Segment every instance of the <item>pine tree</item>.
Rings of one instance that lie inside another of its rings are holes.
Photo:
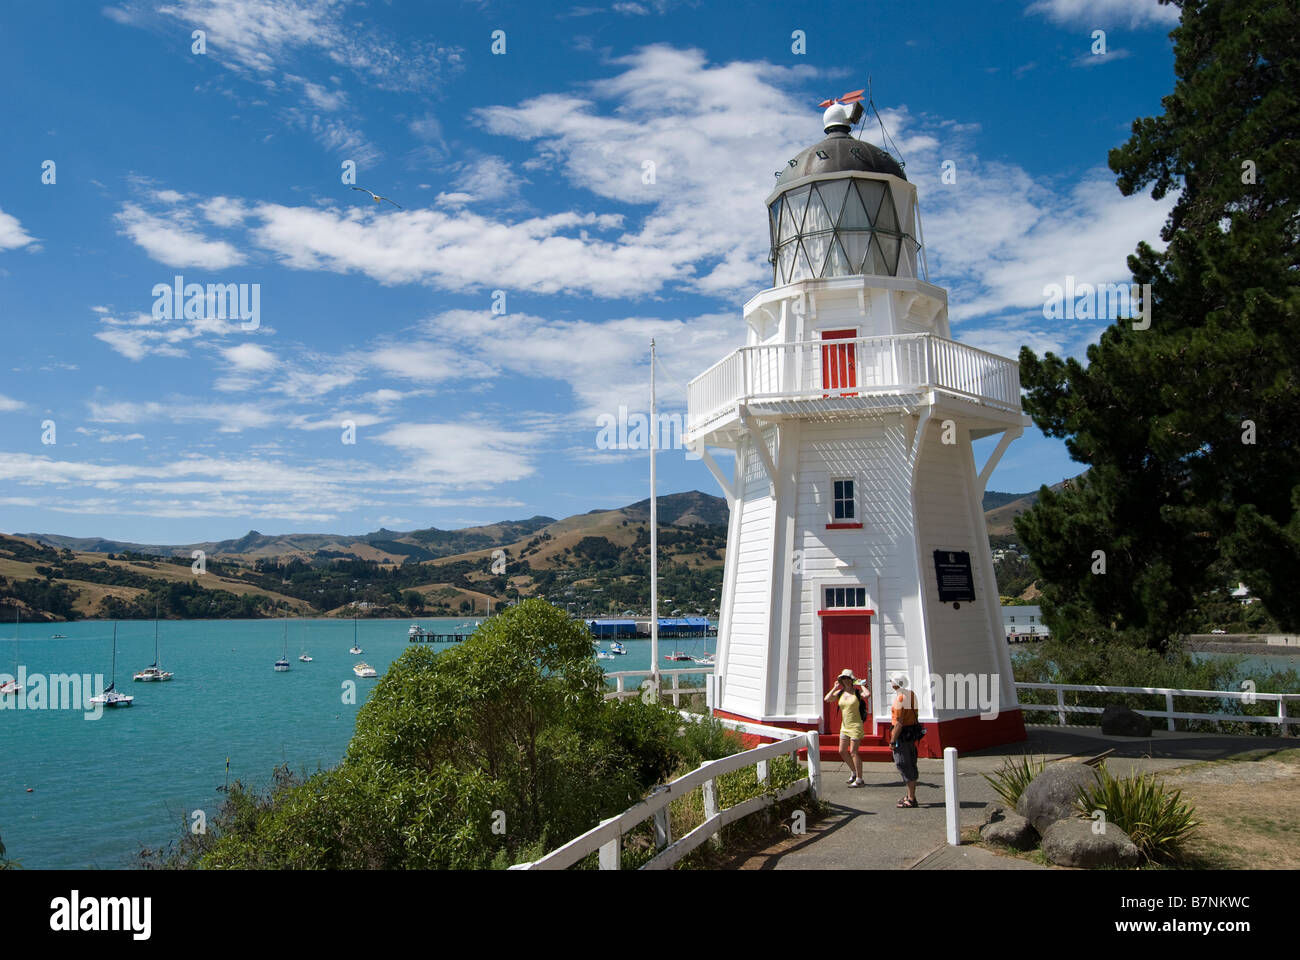
[[[1038,506],[1018,519],[1017,530],[1043,580],[1043,609],[1056,634],[1067,639],[1115,637],[1162,649],[1189,624],[1199,592],[1220,587],[1223,570],[1232,569],[1258,594],[1285,630],[1300,628],[1300,255],[1300,6],[1293,0],[1175,0],[1183,14],[1173,34],[1177,83],[1160,116],[1135,120],[1129,142],[1110,152],[1109,163],[1125,196],[1150,187],[1152,199],[1178,195],[1162,234],[1164,252],[1142,243],[1128,261],[1135,283],[1150,285],[1151,325],[1143,331],[1127,320],[1115,321],[1087,353],[1088,364],[1022,349],[1020,358],[1026,410],[1047,435],[1064,438],[1072,457],[1088,465],[1087,474],[1059,494],[1043,489]]]

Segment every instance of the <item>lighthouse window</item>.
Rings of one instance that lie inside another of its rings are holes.
[[[825,591],[825,609],[840,608],[862,608],[866,606],[865,587],[828,587]]]
[[[854,481],[850,479],[833,480],[833,517],[835,521],[851,521],[856,519],[854,488]]]

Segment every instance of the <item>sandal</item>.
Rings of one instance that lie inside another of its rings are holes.
[[[918,806],[916,801],[907,797],[903,797],[895,806],[899,808],[915,808]]]

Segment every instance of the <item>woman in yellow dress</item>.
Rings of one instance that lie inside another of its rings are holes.
[[[837,678],[835,685],[824,697],[825,702],[836,701],[841,711],[840,746],[840,755],[850,769],[851,775],[848,781],[849,787],[862,787],[866,785],[861,777],[862,767],[859,746],[865,734],[863,714],[871,715],[868,707],[869,693],[856,687],[856,679],[851,669],[845,668]]]

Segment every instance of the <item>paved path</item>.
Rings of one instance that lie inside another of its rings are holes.
[[[840,761],[822,761],[823,797],[831,811],[817,824],[809,824],[807,834],[783,840],[733,866],[740,869],[1046,869],[1034,863],[971,846],[947,847],[943,762],[937,759],[920,759],[916,809],[899,809],[894,804],[906,791],[893,764],[864,763],[864,789],[847,787],[848,768]],[[960,822],[963,828],[980,824],[986,803],[1001,801],[982,775],[998,769],[1004,757],[1028,753],[1053,759],[1091,757],[1113,748],[1106,765],[1118,776],[1137,771],[1162,771],[1252,750],[1297,747],[1296,738],[1251,737],[1157,731],[1148,739],[1107,737],[1097,728],[1029,726],[1029,741],[973,753],[958,760]]]

